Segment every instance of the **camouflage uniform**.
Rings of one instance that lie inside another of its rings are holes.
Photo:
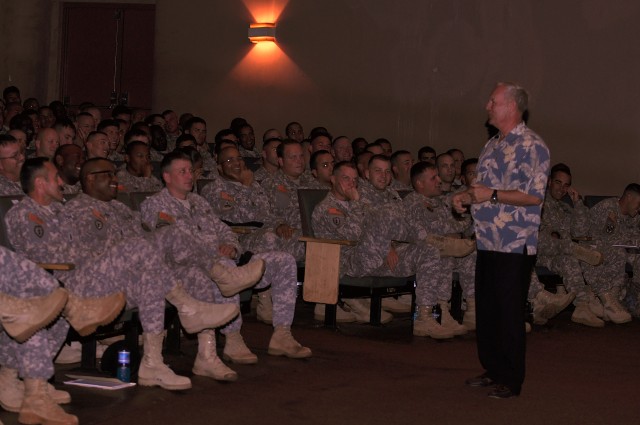
[[[63,186],[63,194],[66,195],[73,195],[77,194],[81,192],[81,185],[79,181],[77,183],[73,185],[65,184]]]
[[[440,258],[437,249],[427,244],[401,243],[393,243],[392,240],[397,240],[399,235],[405,233],[402,229],[405,225],[389,220],[393,205],[369,205],[362,201],[340,201],[330,191],[325,199],[316,206],[312,215],[312,222],[315,236],[321,238],[354,240],[359,242],[353,247],[341,246],[340,274],[355,277],[371,275],[376,276],[395,276],[402,277],[416,274],[416,304],[430,306],[437,304],[439,300],[448,300],[450,296],[450,289],[447,293],[446,286],[450,287],[451,275],[443,272],[435,265]],[[393,244],[400,259],[393,271],[386,265],[385,260]]]
[[[53,203],[48,207],[43,207],[27,196],[8,212],[6,218],[10,240],[17,251],[36,262],[69,262],[75,265],[75,270],[56,272],[56,276],[65,283],[66,288],[80,297],[102,296],[120,291],[125,293],[128,305],[139,309],[140,319],[145,332],[156,333],[162,332],[164,328],[165,295],[175,286],[171,272],[164,264],[154,245],[142,236],[126,237],[126,229],[117,223],[118,214],[134,215],[125,205],[115,201],[111,203],[97,200],[81,193],[65,205]]]
[[[166,188],[141,203],[141,210],[144,223],[152,229],[169,225],[168,227],[178,227],[189,235],[198,252],[190,255],[191,259],[209,270],[217,260],[223,262],[228,266],[234,266],[236,262],[218,254],[219,246],[224,244],[233,246],[239,254],[243,252],[236,236],[215,214],[212,208],[203,197],[189,192],[186,200],[182,201],[172,196]],[[273,309],[273,326],[290,326],[293,320],[297,292],[296,265],[294,258],[283,252],[266,252],[254,255],[252,259],[264,259],[266,267],[265,273],[255,288],[265,288],[272,285]],[[208,281],[213,290],[215,303],[232,303],[239,304],[239,296],[223,297],[217,286]],[[241,314],[221,331],[226,334],[239,331],[243,323]]]
[[[587,301],[587,288],[583,278],[579,260],[573,256],[572,245],[572,238],[586,236],[588,231],[588,209],[581,200],[575,202],[573,207],[562,201],[556,200],[547,192],[543,206],[539,236],[537,265],[546,267],[553,272],[558,274],[563,278],[563,282],[568,291],[575,293],[577,301]],[[551,235],[556,233],[560,238]]]
[[[265,166],[260,166],[254,173],[254,180],[260,184],[266,179],[274,174],[269,172],[263,167]]]
[[[206,185],[201,194],[210,204],[214,212],[220,219],[230,223],[245,223],[254,222],[263,223],[262,227],[254,230],[249,234],[240,235],[240,242],[245,249],[254,253],[278,250],[285,245],[285,241],[274,232],[279,220],[272,214],[272,208],[264,189],[255,181],[248,186],[222,177]]]
[[[0,174],[0,196],[24,195],[24,193],[19,182],[14,182],[8,179],[4,176]]]
[[[595,267],[585,263],[581,264],[586,281],[591,287],[596,295],[600,295],[612,289],[623,289],[625,285],[625,263],[629,262],[633,267],[633,276],[640,276],[640,269],[637,264],[637,254],[626,252],[625,248],[612,246],[616,244],[637,245],[640,235],[640,215],[630,217],[621,213],[617,198],[610,198],[600,202],[589,210],[588,218],[589,222],[589,236],[591,236],[596,247],[603,255],[603,263],[599,266]]]
[[[273,206],[273,212],[277,219],[279,224],[286,224],[296,230],[293,235],[289,240],[282,240],[283,244],[280,249],[293,255],[297,261],[304,261],[305,251],[305,244],[297,240],[302,235],[301,230],[301,220],[297,190],[311,188],[313,184],[313,178],[309,173],[304,173],[296,180],[291,179],[283,174],[282,170],[278,170],[276,173],[264,180],[261,184]]]
[[[53,359],[65,340],[69,326],[65,320],[57,320],[54,324],[37,332],[24,343],[18,343],[0,330],[0,365],[12,369],[17,369],[21,378],[48,379],[54,374]],[[58,282],[47,273],[31,262],[4,247],[0,247],[0,292],[19,298],[27,298],[44,296],[49,294],[59,286]]]
[[[162,189],[163,185],[156,177],[152,175],[148,177],[141,177],[135,176],[128,172],[124,166],[120,171],[117,172],[118,184],[119,185],[118,190],[126,193],[135,192],[156,192]]]
[[[258,151],[255,147],[251,150],[246,149],[240,145],[239,144],[238,149],[241,157],[245,158],[243,157],[257,158],[261,157],[261,152]]]
[[[411,185],[407,185],[395,179],[392,179],[392,181],[389,187],[394,190],[399,191],[412,191],[414,190],[412,186]]]
[[[203,145],[195,147],[202,157],[203,163],[203,170],[207,172],[211,175],[218,175],[217,169],[217,165],[215,161],[208,148],[208,144],[204,143]]]
[[[458,220],[453,216],[450,198],[443,196],[428,198],[417,192],[412,192],[405,197],[403,202],[405,206],[407,222],[410,227],[410,234],[423,242],[429,234],[441,235],[465,233],[472,223],[470,217]],[[476,251],[462,258],[446,257],[440,258],[437,267],[441,267],[447,275],[451,277],[453,272],[458,272],[459,280],[465,299],[474,299]],[[451,278],[447,287],[451,292]]]

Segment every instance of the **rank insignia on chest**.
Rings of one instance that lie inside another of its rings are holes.
[[[35,234],[38,238],[42,238],[44,234],[44,228],[40,225],[36,225],[34,228],[34,232]]]

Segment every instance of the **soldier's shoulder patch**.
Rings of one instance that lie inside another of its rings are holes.
[[[221,191],[220,194],[221,199],[232,202],[235,202],[235,198],[230,194],[224,191]]]
[[[162,223],[169,224],[174,224],[176,221],[175,217],[165,212],[159,212],[158,215],[158,221]]]
[[[278,186],[277,184],[276,190],[283,193],[287,193],[288,191],[288,190],[283,184],[279,184]]]
[[[36,224],[36,225],[40,225],[40,226],[44,224],[44,222],[40,217],[33,213],[29,213],[28,216],[28,220]]]
[[[93,216],[99,220],[101,221],[105,221],[106,220],[102,213],[96,209],[93,209],[92,212]]]
[[[344,217],[345,215],[342,211],[337,208],[334,208],[332,207],[327,209],[328,214],[337,216],[341,216]]]

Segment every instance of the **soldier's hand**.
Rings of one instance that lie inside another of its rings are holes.
[[[396,267],[399,261],[399,258],[395,248],[391,247],[391,248],[386,258],[385,263],[392,271],[395,270]]]
[[[144,177],[150,177],[152,174],[152,165],[150,162],[146,164],[144,170]]]
[[[452,197],[452,205],[456,212],[460,214],[467,212],[467,206],[472,203],[471,195],[465,191],[465,192],[456,193]]]
[[[484,202],[489,201],[494,190],[482,184],[475,183],[469,188],[468,192],[471,197],[471,202],[475,204]]]
[[[572,201],[572,202],[576,203],[580,198],[580,196],[577,190],[572,187],[570,187],[567,189],[567,193]]]
[[[234,258],[238,255],[237,254],[236,248],[231,245],[226,244],[220,244],[218,248],[219,255],[230,258]]]
[[[286,224],[280,224],[276,229],[276,234],[280,237],[284,239],[290,239],[293,235],[294,231],[295,230]]]

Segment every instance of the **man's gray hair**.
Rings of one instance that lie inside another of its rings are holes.
[[[519,111],[522,115],[528,108],[528,100],[529,96],[527,91],[521,86],[515,83],[509,82],[499,82],[497,86],[503,86],[507,89],[506,93],[510,98],[514,100]]]

